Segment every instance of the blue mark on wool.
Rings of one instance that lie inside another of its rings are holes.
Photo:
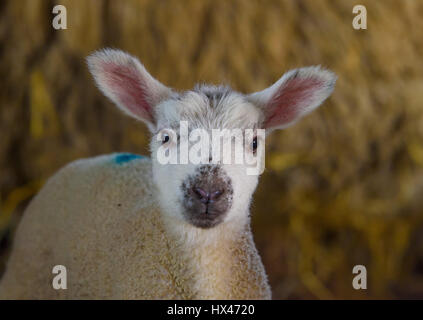
[[[115,156],[114,160],[116,164],[123,164],[132,161],[132,160],[145,158],[144,156],[128,153],[120,153]]]

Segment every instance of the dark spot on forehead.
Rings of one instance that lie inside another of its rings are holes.
[[[177,110],[172,119],[166,119],[166,126],[174,129],[178,129],[181,121],[189,121],[189,130],[198,128],[215,129],[224,128],[231,129],[238,128],[242,129],[247,128],[257,128],[257,121],[261,121],[259,112],[248,106],[248,102],[243,94],[233,90],[228,86],[218,86],[203,84],[197,84],[192,90],[184,91],[170,98],[175,101],[182,102],[176,104]]]
[[[200,85],[196,85],[193,91],[202,94],[210,101],[215,101],[213,102],[219,101],[226,97],[233,92],[231,88],[228,86],[220,86]]]

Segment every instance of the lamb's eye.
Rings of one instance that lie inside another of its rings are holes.
[[[170,136],[168,134],[164,134],[162,137],[162,144],[164,144],[170,141]]]
[[[254,137],[252,144],[253,153],[254,152],[256,152],[258,145],[257,137]]]

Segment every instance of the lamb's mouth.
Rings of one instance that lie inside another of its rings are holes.
[[[202,207],[195,210],[187,210],[185,214],[185,218],[188,222],[197,227],[205,229],[208,229],[216,226],[223,222],[227,212],[222,213],[217,210],[213,206],[207,205],[202,205]]]

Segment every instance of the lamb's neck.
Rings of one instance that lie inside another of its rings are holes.
[[[193,280],[189,289],[195,299],[261,299],[270,298],[270,292],[264,268],[255,246],[250,228],[249,219],[244,223],[224,223],[211,229],[200,229],[189,225],[185,225],[177,230],[178,238],[182,254],[186,257]]]

